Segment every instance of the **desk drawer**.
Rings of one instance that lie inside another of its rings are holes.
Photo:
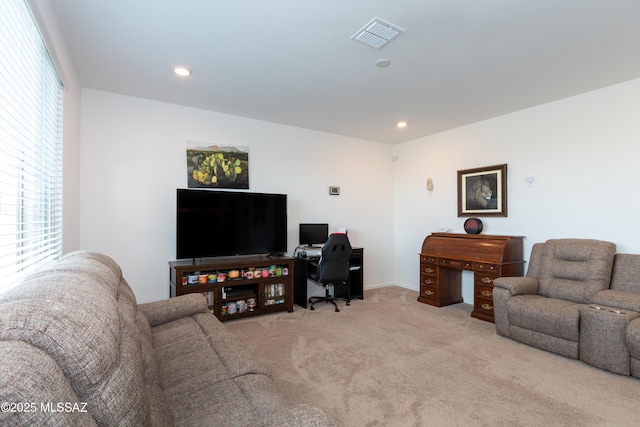
[[[420,287],[420,295],[423,297],[434,301],[434,302],[438,300],[438,290],[436,286],[421,284]]]
[[[493,300],[491,299],[481,298],[476,296],[474,307],[474,313],[493,318],[494,314]]]
[[[463,262],[459,260],[456,260],[444,258],[440,258],[439,261],[439,265],[444,266],[447,268],[455,269],[460,270],[463,268]]]
[[[475,282],[477,286],[487,286],[492,287],[494,279],[498,277],[495,275],[490,274],[486,274],[482,272],[475,272]]]
[[[500,270],[500,265],[496,264],[485,263],[475,262],[473,267],[474,271],[484,271],[488,273],[499,274]]]
[[[488,299],[492,301],[493,291],[493,287],[491,286],[476,285],[475,290],[475,298],[478,299],[478,298],[483,299]]]
[[[435,276],[425,275],[421,275],[421,285],[434,286],[436,286],[437,282],[437,278]]]
[[[437,266],[430,264],[421,264],[421,274],[425,275],[436,276],[438,272],[437,267]]]
[[[421,255],[421,262],[428,263],[436,264],[437,260],[437,258],[433,256]]]

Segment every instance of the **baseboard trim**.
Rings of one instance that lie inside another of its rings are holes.
[[[419,288],[416,287],[398,283],[379,283],[381,284],[377,284],[364,286],[364,290],[369,290],[395,286],[415,291],[419,291]]]

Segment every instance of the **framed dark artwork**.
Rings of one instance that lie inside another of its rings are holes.
[[[507,164],[490,166],[457,171],[458,207],[458,217],[476,217],[480,216],[491,217],[507,217]]]
[[[210,145],[206,143],[187,141],[186,159],[188,188],[214,188],[237,189],[249,189],[249,148],[244,146],[234,146]]]

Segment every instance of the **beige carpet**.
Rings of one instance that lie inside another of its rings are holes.
[[[469,317],[471,306],[467,304],[438,308],[418,303],[416,292],[397,287],[389,287],[367,291],[364,300],[354,300],[349,308],[340,303],[341,312],[335,313],[332,305],[321,303],[314,312],[295,306],[294,313],[279,313],[225,322],[266,366],[280,389],[294,403],[312,403],[323,408],[344,426],[482,426],[486,425],[531,426],[640,426],[640,380],[608,373],[585,364],[524,345],[496,335],[493,324]]]

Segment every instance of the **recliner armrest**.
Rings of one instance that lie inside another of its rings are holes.
[[[152,327],[185,317],[208,312],[208,308],[206,299],[201,293],[192,293],[169,299],[140,304],[139,303],[138,308],[147,318]]]
[[[533,294],[537,294],[539,283],[537,278],[529,277],[499,277],[494,280],[494,287],[503,288],[510,291],[511,295]]]

